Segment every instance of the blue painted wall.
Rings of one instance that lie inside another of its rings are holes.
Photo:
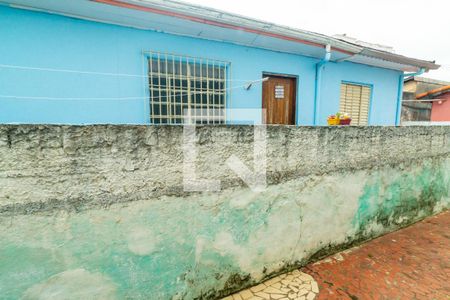
[[[0,123],[53,123],[76,124],[108,123],[121,124],[149,124],[148,86],[145,78],[146,62],[143,51],[157,51],[229,61],[231,65],[231,87],[245,84],[242,80],[262,79],[262,72],[280,73],[298,76],[297,119],[298,125],[313,125],[315,66],[317,59],[218,42],[178,36],[117,26],[0,6],[0,64],[97,72],[132,74],[136,77],[100,75],[0,68]],[[345,62],[325,64],[322,83],[321,102],[319,106],[319,122],[325,125],[327,116],[339,110],[340,83],[344,81],[359,82],[373,85],[373,100],[370,119],[370,125],[394,125],[395,121],[398,87],[400,72]],[[247,92],[242,88],[232,90],[231,108],[261,108],[262,87],[260,83]],[[137,99],[101,99],[132,97]],[[22,97],[44,97],[41,99],[28,99]],[[19,98],[9,98],[4,96],[16,96]]]

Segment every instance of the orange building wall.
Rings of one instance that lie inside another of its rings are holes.
[[[446,101],[442,101],[441,104],[439,101],[433,102],[431,116],[431,121],[440,121],[438,122],[446,121],[450,121],[450,92],[446,93],[438,96],[437,98],[442,99],[446,99]]]

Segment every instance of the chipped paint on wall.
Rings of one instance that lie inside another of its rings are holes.
[[[116,287],[110,280],[100,273],[93,274],[83,269],[77,269],[75,270],[70,270],[54,275],[44,282],[34,285],[25,291],[21,299],[26,300],[65,299],[69,296],[72,299],[109,299],[113,300],[116,299]]]

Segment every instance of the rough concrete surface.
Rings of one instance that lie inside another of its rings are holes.
[[[450,127],[435,127],[305,128],[274,126],[267,129],[268,188],[261,192],[252,192],[226,165],[225,160],[232,154],[237,155],[249,168],[253,168],[253,127],[237,126],[199,127],[197,131],[197,173],[200,178],[221,179],[223,191],[212,193],[186,193],[182,187],[183,177],[182,127],[108,126],[0,126],[0,294],[7,299],[38,299],[55,293],[63,298],[80,299],[91,293],[105,299],[206,299],[224,296],[354,244],[380,235],[444,210],[450,207]]]

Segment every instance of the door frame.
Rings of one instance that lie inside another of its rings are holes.
[[[290,79],[294,79],[295,81],[295,89],[294,110],[294,115],[295,113],[294,120],[295,124],[293,125],[287,125],[290,126],[298,126],[298,116],[297,112],[298,102],[299,80],[299,76],[290,74],[283,73],[269,72],[263,71],[262,74],[262,78],[267,77],[277,77]],[[262,91],[261,98],[261,106],[263,110],[264,108],[264,99],[263,88],[261,87]],[[262,119],[264,123],[265,121],[264,111],[262,114]]]

